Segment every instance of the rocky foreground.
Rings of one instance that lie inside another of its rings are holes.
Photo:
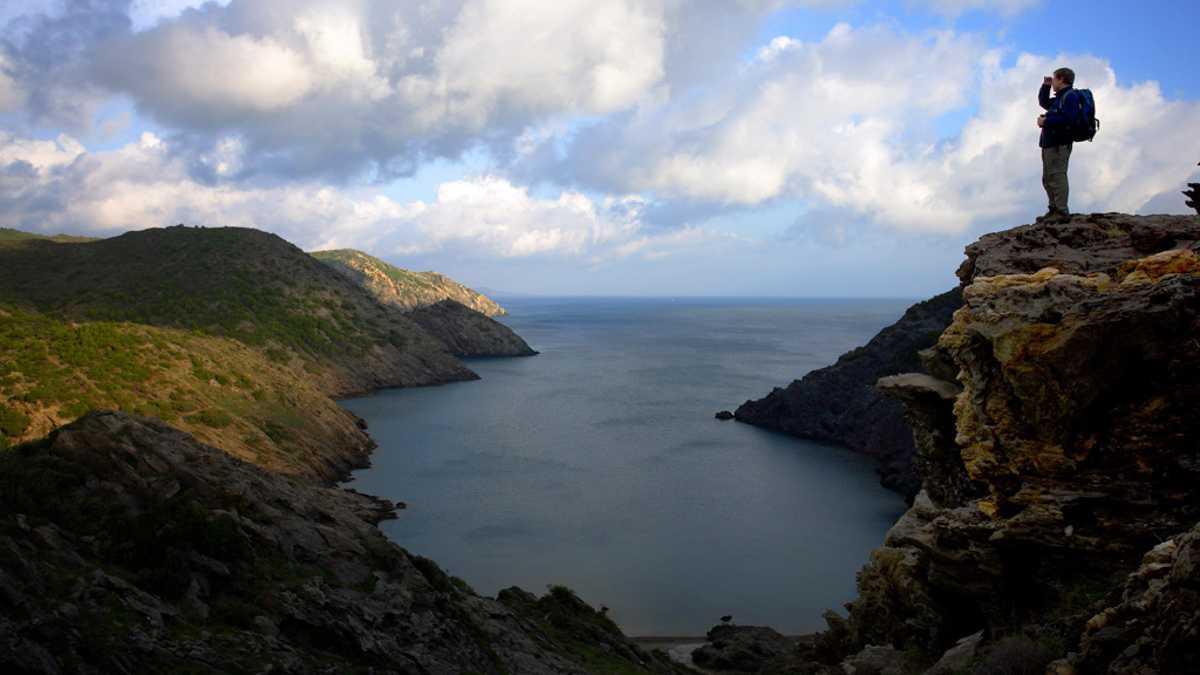
[[[611,621],[560,586],[540,598],[516,588],[505,590],[495,599],[482,597],[426,559],[412,555],[385,539],[375,523],[394,514],[392,503],[274,473],[236,459],[158,421],[110,412],[93,412],[42,440],[0,454],[0,672],[33,673],[354,673],[690,673],[660,652],[645,652],[626,639]]]
[[[987,236],[969,247],[961,270],[963,304],[933,348],[922,353],[923,371],[882,378],[879,390],[903,402],[917,442],[914,461],[924,488],[859,574],[857,595],[846,618],[829,613],[830,630],[784,655],[742,662],[741,672],[879,673],[1194,673],[1200,660],[1200,419],[1200,222],[1196,218],[1097,214],[1058,224],[1029,225]]]

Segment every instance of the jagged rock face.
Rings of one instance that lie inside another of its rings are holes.
[[[408,316],[428,333],[440,340],[453,355],[464,357],[487,356],[529,356],[537,354],[525,341],[507,326],[453,300],[448,299],[410,311]]]
[[[1144,558],[1138,569],[1129,576],[1123,588],[1121,602],[1096,615],[1087,624],[1078,661],[1079,669],[1084,672],[1106,672],[1116,675],[1132,675],[1151,672],[1166,673],[1194,672],[1200,662],[1200,525],[1185,534],[1154,547]]]
[[[850,605],[851,648],[876,643],[918,648],[934,658],[956,640],[983,628],[991,636],[1021,631],[1072,650],[1091,615],[1113,601],[1110,592],[1152,546],[1192,527],[1200,518],[1200,416],[1195,413],[1200,396],[1200,258],[1192,251],[1200,237],[1200,222],[1190,217],[1136,217],[1105,214],[1060,224],[1027,226],[988,236],[968,248],[969,261],[961,268],[964,304],[928,358],[956,364],[962,392],[951,403],[944,386],[915,378],[889,378],[880,384],[907,402],[922,460],[936,468],[926,472],[925,489],[859,575],[859,598]],[[1147,645],[1161,666],[1182,657],[1180,633],[1146,631]],[[1095,639],[1097,656],[1087,672],[1103,672],[1113,655]]]
[[[762,399],[744,402],[735,412],[736,420],[810,439],[843,445],[853,450],[878,457],[883,485],[910,496],[916,494],[920,481],[912,463],[914,448],[912,435],[904,420],[902,405],[880,394],[874,385],[880,377],[923,369],[918,352],[935,344],[939,334],[949,325],[953,313],[961,304],[960,291],[955,289],[908,308],[900,320],[877,335],[866,345],[841,356],[834,365],[813,371],[784,388],[778,388]]]
[[[237,460],[153,419],[101,412],[89,414],[38,444],[0,453],[0,671],[30,673],[255,672],[497,673],[674,672],[663,653],[646,654],[624,638],[612,623],[562,589],[541,599],[509,593],[507,602],[481,597],[428,561],[389,543],[374,525],[394,508],[383,500],[273,474]]]
[[[1200,494],[1193,489],[1200,476],[1196,440],[1200,435],[1200,347],[1195,338],[1200,321],[1200,262],[1191,251],[1175,251],[1139,260],[1120,282],[1101,272],[1086,276],[1059,273],[1051,267],[1035,274],[982,277],[965,290],[966,306],[939,342],[961,367],[966,390],[956,403],[958,442],[969,477],[987,484],[990,493],[977,507],[1005,523],[997,536],[1063,549],[1112,552],[1138,552],[1200,519]]]

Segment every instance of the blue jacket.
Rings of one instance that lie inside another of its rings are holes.
[[[1039,142],[1040,147],[1045,148],[1071,144],[1073,140],[1073,128],[1079,125],[1081,113],[1078,95],[1073,88],[1067,87],[1060,91],[1051,99],[1051,86],[1043,84],[1039,92],[1039,105],[1047,111]]]

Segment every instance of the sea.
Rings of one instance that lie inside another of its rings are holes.
[[[675,299],[500,297],[509,314],[501,319],[541,353],[532,357],[467,360],[482,380],[432,387],[388,390],[341,403],[365,419],[378,446],[370,468],[356,472],[349,486],[407,504],[398,519],[382,523],[385,534],[408,551],[430,558],[486,596],[513,585],[541,594],[551,585],[563,584],[611,617],[630,636],[697,636],[729,615],[739,624],[769,625],[789,635],[823,629],[822,611],[839,609],[854,596],[855,574],[905,507],[901,496],[880,487],[872,460],[848,451],[713,417],[715,412],[764,395],[864,342],[899,317],[911,299]]]

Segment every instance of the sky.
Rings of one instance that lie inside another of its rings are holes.
[[[1179,189],[1200,177],[1200,44],[1191,33],[1200,22],[1200,2],[1032,0],[288,0],[7,0],[0,5],[0,225],[38,232],[112,236],[130,230],[176,224],[255,227],[273,232],[306,249],[357,247],[408,269],[436,269],[465,283],[505,293],[678,296],[925,297],[952,287],[963,247],[983,233],[1027,223],[1046,209],[1040,176],[1036,95],[1043,76],[1065,64],[1095,96],[1102,128],[1094,143],[1075,144],[1071,170],[1071,207],[1076,212],[1188,213]]]

